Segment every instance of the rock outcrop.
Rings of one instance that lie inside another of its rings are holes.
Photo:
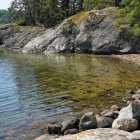
[[[122,31],[114,28],[113,24],[116,20],[117,19],[113,16],[117,9],[112,7],[111,8],[107,8],[102,10],[94,10],[87,12],[80,13],[71,17],[67,19],[61,24],[55,28],[49,29],[43,32],[39,29],[31,30],[26,29],[26,30],[21,28],[21,29],[15,32],[15,29],[11,27],[1,27],[0,30],[0,48],[6,48],[15,49],[20,52],[25,53],[45,53],[43,54],[52,53],[82,53],[105,54],[110,54],[133,53],[140,53],[140,47],[136,44],[138,44],[138,42],[134,42]]]

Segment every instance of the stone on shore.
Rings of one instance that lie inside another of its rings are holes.
[[[62,126],[61,133],[64,134],[64,132],[70,129],[74,129],[74,128],[78,129],[79,121],[81,120],[77,119],[70,119],[72,120],[67,120],[61,123]]]
[[[135,94],[131,97],[135,100],[140,100],[140,94]]]
[[[110,111],[108,112],[103,114],[102,116],[105,117],[109,117],[113,119],[116,119],[118,117],[119,111]]]
[[[56,125],[52,124],[49,124],[48,127],[48,133],[51,134],[60,134],[61,132],[61,127],[63,126],[59,125],[55,124]]]
[[[115,129],[117,129],[127,131],[131,131],[135,130],[138,126],[138,123],[136,119],[124,118],[118,118],[115,120],[114,121],[112,125],[112,128]]]
[[[95,117],[93,112],[89,112],[85,114],[81,117],[81,119],[79,125],[79,130],[82,131],[92,129],[97,128],[97,124],[96,117]]]
[[[127,94],[134,94],[134,91],[133,90],[129,90],[128,92],[127,90]]]
[[[136,91],[136,94],[140,94],[140,89]]]
[[[112,124],[114,120],[112,118],[100,116],[101,115],[96,115],[97,125],[98,128],[111,128]]]
[[[113,105],[110,110],[111,111],[120,111],[120,109],[117,105]]]

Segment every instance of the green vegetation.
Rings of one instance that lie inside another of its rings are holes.
[[[113,6],[114,7],[119,7],[119,11],[115,14],[118,18],[118,20],[115,24],[116,27],[124,30],[128,32],[131,36],[140,37],[140,1],[138,0],[13,0],[10,7],[9,6],[9,11],[3,10],[0,11],[0,24],[3,23],[7,23],[11,22],[11,18],[16,21],[17,25],[25,26],[29,26],[31,25],[47,27],[47,28],[55,26],[62,22],[65,18],[71,17],[73,23],[79,22],[84,20],[87,17],[88,13],[83,11],[89,11],[93,9],[102,9],[104,8]],[[62,34],[69,34],[68,27],[68,23],[63,29]]]
[[[10,20],[14,17],[13,16],[12,12],[11,12],[7,10],[0,10],[0,25],[3,24],[7,24],[12,22],[12,20]]]
[[[63,35],[70,35],[74,34],[76,30],[75,31],[76,27],[76,24],[70,19],[71,20],[67,20],[65,24],[63,26],[61,33]]]
[[[13,0],[9,9],[15,15],[14,19],[17,21],[18,19],[18,25],[36,25],[48,27],[52,27],[58,24],[63,20],[67,18],[83,11],[88,11],[92,9],[102,9],[106,7],[113,6],[119,6],[120,0],[37,0]]]
[[[121,28],[129,33],[129,35],[136,37],[140,37],[140,1],[138,0],[122,0],[121,4],[122,6],[118,12],[117,14],[116,12],[116,16],[120,18],[119,19],[115,24],[115,25],[117,28]]]

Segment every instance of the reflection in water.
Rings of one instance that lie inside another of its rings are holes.
[[[139,78],[140,71],[135,71],[138,69],[131,68],[130,65],[122,63],[117,59],[113,59],[109,56],[80,55],[49,55],[45,56],[41,55],[30,55],[8,54],[4,52],[0,52],[0,139],[32,139],[37,136],[44,132],[44,127],[46,127],[47,123],[54,121],[61,121],[67,118],[76,116],[81,114],[89,110],[92,110],[96,113],[106,107],[108,107],[115,103],[119,103],[120,99],[125,96],[125,91],[138,85],[140,81],[140,76]]]

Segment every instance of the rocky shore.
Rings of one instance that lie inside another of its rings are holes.
[[[102,10],[94,10],[87,12],[83,12],[73,16],[67,19],[55,28],[47,29],[28,27],[19,27],[15,25],[13,26],[9,25],[1,26],[0,29],[0,49],[9,49],[28,54],[33,53],[41,53],[45,54],[52,53],[79,53],[102,54],[126,54],[135,53],[140,54],[140,46],[139,48],[140,41],[130,38],[124,31],[114,28],[114,22],[118,19],[113,15],[118,9],[114,7],[110,7]]]
[[[77,118],[65,121],[60,124],[49,124],[47,129],[48,133],[34,140],[94,140],[127,140],[140,140],[140,87],[137,87],[137,90],[131,90],[127,91],[128,97],[123,98],[121,102],[122,102],[128,106],[121,109],[117,105],[113,105],[110,109],[107,109],[103,111],[98,114],[94,114],[94,112],[88,112],[81,117],[82,118]]]

